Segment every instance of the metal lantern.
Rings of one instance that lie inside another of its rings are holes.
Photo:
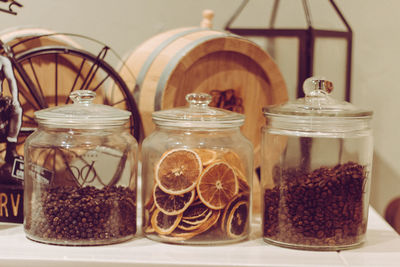
[[[350,26],[333,0],[329,0],[330,6],[345,27],[345,31],[339,30],[335,30],[319,29],[314,26],[311,19],[310,5],[308,0],[301,0],[302,6],[304,11],[306,23],[306,28],[276,28],[276,20],[281,0],[274,0],[269,19],[269,28],[237,28],[231,26],[241,13],[250,0],[244,0],[242,3],[226,24],[225,29],[235,34],[248,37],[265,37],[269,40],[275,40],[272,38],[293,37],[298,39],[298,52],[297,91],[296,98],[304,97],[302,86],[304,80],[309,77],[316,75],[315,59],[321,55],[316,55],[316,41],[323,38],[328,40],[335,39],[344,40],[346,43],[346,60],[344,68],[344,77],[345,83],[343,87],[345,91],[341,92],[345,101],[350,101],[351,64],[352,54],[352,31]],[[337,75],[337,70],[341,67],[333,63],[335,72]],[[292,12],[294,1],[290,1],[290,8]],[[332,62],[324,62],[329,64]]]

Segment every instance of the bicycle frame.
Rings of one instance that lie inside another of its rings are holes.
[[[11,47],[6,44],[1,40],[0,41],[0,48],[3,49],[7,57],[11,62],[13,66],[18,73],[21,77],[24,82],[37,103],[39,104],[40,109],[47,108],[48,106],[46,102],[44,100],[43,96],[39,95],[39,92],[34,84],[30,78],[20,64],[16,61],[14,53]]]

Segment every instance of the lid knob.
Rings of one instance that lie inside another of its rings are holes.
[[[323,96],[331,93],[333,89],[333,83],[329,81],[322,77],[311,77],[307,79],[306,79],[303,84],[303,90],[306,96],[312,96],[310,97],[317,96]]]
[[[203,18],[200,24],[200,27],[204,28],[208,28],[211,29],[212,27],[212,20],[214,16],[214,11],[212,10],[207,9],[202,12],[202,14]]]
[[[92,104],[92,103],[96,96],[96,94],[94,91],[88,90],[76,90],[71,93],[69,97],[73,102],[75,104],[83,104],[87,105]]]
[[[212,96],[208,94],[204,93],[192,93],[186,95],[186,101],[189,103],[190,107],[202,108],[206,108],[212,100]]]

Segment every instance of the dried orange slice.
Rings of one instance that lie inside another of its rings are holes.
[[[150,234],[155,232],[155,230],[151,224],[149,225],[146,227],[145,227],[144,231],[146,234]]]
[[[171,236],[179,238],[182,238],[186,240],[205,232],[210,229],[210,228],[216,224],[220,216],[220,210],[213,210],[211,215],[208,220],[203,223],[201,223],[199,227],[193,231],[187,232],[178,229],[172,232]]]
[[[155,210],[157,209],[154,204],[155,209],[151,211],[145,209],[143,213],[143,218],[144,224],[143,228],[150,231],[150,229],[153,229],[154,232],[154,230],[152,226],[151,225],[151,219],[153,215]]]
[[[192,231],[199,228],[210,218],[213,213],[213,210],[209,209],[207,213],[197,218],[193,219],[181,219],[181,221],[178,226],[179,229],[187,231]]]
[[[239,187],[239,191],[242,192],[246,192],[247,194],[250,190],[250,189],[249,185],[245,179],[238,178]]]
[[[176,243],[180,243],[184,244],[183,240],[184,241],[185,241],[189,239],[191,237],[175,237],[168,235],[159,235],[163,240],[163,241],[168,243],[168,242],[173,244]]]
[[[237,238],[241,236],[246,232],[247,224],[248,213],[249,209],[247,201],[238,201],[240,202],[236,203],[229,215],[227,219],[226,228],[226,230],[228,237],[233,238]]]
[[[193,149],[199,156],[202,162],[203,166],[206,166],[215,161],[217,157],[217,153],[215,150],[203,148],[195,148],[197,149]]]
[[[164,214],[169,215],[175,215],[183,213],[191,204],[193,202],[195,195],[195,190],[179,195],[173,195],[166,193],[157,186],[154,189],[153,194],[154,202],[157,208],[161,210]]]
[[[234,171],[227,163],[223,162],[215,162],[207,167],[203,172],[200,177],[197,186],[197,192],[200,199],[206,206],[212,209],[218,210],[224,208],[228,203],[238,192],[238,181],[236,175]]]
[[[240,157],[237,153],[232,150],[227,150],[222,152],[221,159],[225,161],[231,166],[237,169],[243,173],[245,172],[245,169],[242,161]]]
[[[244,175],[239,169],[235,168],[234,169],[234,170],[237,176],[239,185],[239,192],[248,192],[250,191],[250,187],[245,176]]]
[[[149,212],[153,212],[156,207],[154,202],[154,198],[153,195],[151,195],[149,200],[147,202],[144,207],[147,210],[149,210]]]
[[[209,211],[209,208],[206,206],[200,201],[199,202],[195,202],[190,205],[183,213],[183,219],[195,219],[200,217],[205,214]]]
[[[170,215],[164,214],[161,210],[157,209],[154,213],[151,219],[151,224],[154,230],[159,234],[161,234],[166,235],[171,233],[178,225],[182,217],[182,214],[174,215]]]
[[[229,216],[232,212],[234,206],[239,202],[240,202],[244,201],[248,203],[249,201],[249,193],[243,193],[240,193],[233,198],[231,200],[226,206],[223,212],[221,222],[221,228],[224,233],[226,228],[227,222],[227,220]]]
[[[191,191],[195,187],[202,169],[202,165],[201,160],[198,154],[192,150],[186,149],[173,149],[163,154],[155,169],[155,178],[158,185],[164,192],[171,194],[178,195]]]
[[[209,209],[208,210],[205,214],[204,214],[199,217],[192,219],[182,219],[181,221],[187,224],[194,225],[198,225],[203,223],[209,219],[212,214],[213,210]]]
[[[173,232],[167,237],[173,238],[179,241],[187,240],[192,238],[199,234],[197,232],[198,228],[193,231],[186,231],[179,229],[177,229]]]
[[[201,224],[194,224],[194,225],[186,223],[186,222],[181,221],[178,225],[177,228],[182,230],[185,231],[192,231],[197,229],[200,228]]]

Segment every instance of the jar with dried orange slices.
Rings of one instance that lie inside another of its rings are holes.
[[[251,142],[242,135],[239,127],[244,124],[245,115],[221,109],[212,108],[208,106],[212,99],[210,95],[193,93],[186,96],[189,106],[154,112],[152,116],[156,127],[155,131],[144,140],[142,146],[142,186],[143,208],[143,231],[145,236],[153,240],[170,243],[201,244],[231,243],[246,239],[249,234],[249,227],[251,207],[251,190],[253,167],[253,148]]]

